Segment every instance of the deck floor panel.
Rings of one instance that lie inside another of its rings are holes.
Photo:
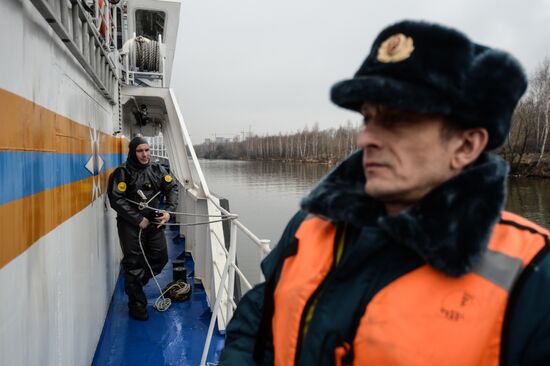
[[[205,290],[198,286],[193,286],[192,298],[184,302],[173,302],[170,308],[164,312],[156,311],[152,306],[159,295],[158,289],[152,279],[144,288],[148,301],[149,320],[145,321],[138,321],[128,317],[127,298],[124,292],[123,279],[122,273],[118,279],[108,313],[92,364],[96,366],[185,365],[199,365],[211,315],[207,303]],[[176,259],[185,249],[184,239],[179,238],[176,231],[166,230],[168,248],[169,262],[157,277],[162,288],[172,281],[172,260]],[[210,349],[208,360],[213,363],[218,359],[223,345],[223,336],[215,332]],[[194,264],[191,258],[186,256],[185,259],[188,276],[193,273]]]

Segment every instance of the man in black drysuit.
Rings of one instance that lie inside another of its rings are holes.
[[[111,206],[117,213],[117,226],[123,254],[122,264],[125,282],[125,291],[128,296],[129,315],[138,320],[148,320],[148,314],[146,309],[147,301],[144,293],[143,287],[152,276],[143,256],[139,242],[139,234],[141,229],[141,242],[149,263],[155,275],[161,272],[167,261],[167,253],[166,240],[164,234],[164,223],[170,219],[170,215],[167,211],[175,211],[178,199],[178,187],[174,179],[161,165],[151,162],[148,142],[143,137],[136,137],[130,142],[127,161],[117,168],[109,177],[108,194]],[[166,196],[167,206],[165,211],[157,210],[162,196]],[[144,202],[150,201],[147,205],[154,209],[140,208],[137,204],[129,201]]]

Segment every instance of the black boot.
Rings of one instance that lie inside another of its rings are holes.
[[[129,305],[129,315],[133,318],[137,320],[144,321],[148,320],[149,316],[146,307],[142,304],[138,302],[129,302],[128,307]]]
[[[140,283],[136,281],[128,282],[128,276],[126,276],[125,291],[128,296],[129,315],[136,320],[140,320],[144,321],[148,319],[148,313],[146,308],[147,302],[143,289]]]

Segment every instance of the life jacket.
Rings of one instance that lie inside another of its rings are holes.
[[[500,359],[502,331],[511,291],[525,269],[547,250],[548,232],[527,220],[503,211],[501,220],[494,228],[488,246],[479,263],[471,272],[459,277],[450,277],[425,264],[400,277],[379,291],[367,305],[361,318],[353,340],[334,350],[335,364],[372,365],[479,365],[483,366],[498,365]],[[275,365],[294,365],[303,313],[307,303],[333,267],[336,227],[330,222],[316,216],[303,221],[295,235],[298,241],[297,254],[285,259],[273,296],[274,310],[272,322]]]

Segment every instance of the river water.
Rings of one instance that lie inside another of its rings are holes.
[[[201,160],[201,166],[211,191],[228,199],[231,212],[237,213],[241,222],[260,238],[271,240],[272,246],[277,243],[287,222],[298,209],[300,201],[329,169],[328,165],[307,163],[216,160]],[[545,227],[550,227],[550,179],[524,179],[509,179],[509,196],[506,209],[521,215]],[[239,231],[238,236],[238,256],[239,266],[251,282],[256,283],[260,280],[259,264],[260,258],[259,249]]]

